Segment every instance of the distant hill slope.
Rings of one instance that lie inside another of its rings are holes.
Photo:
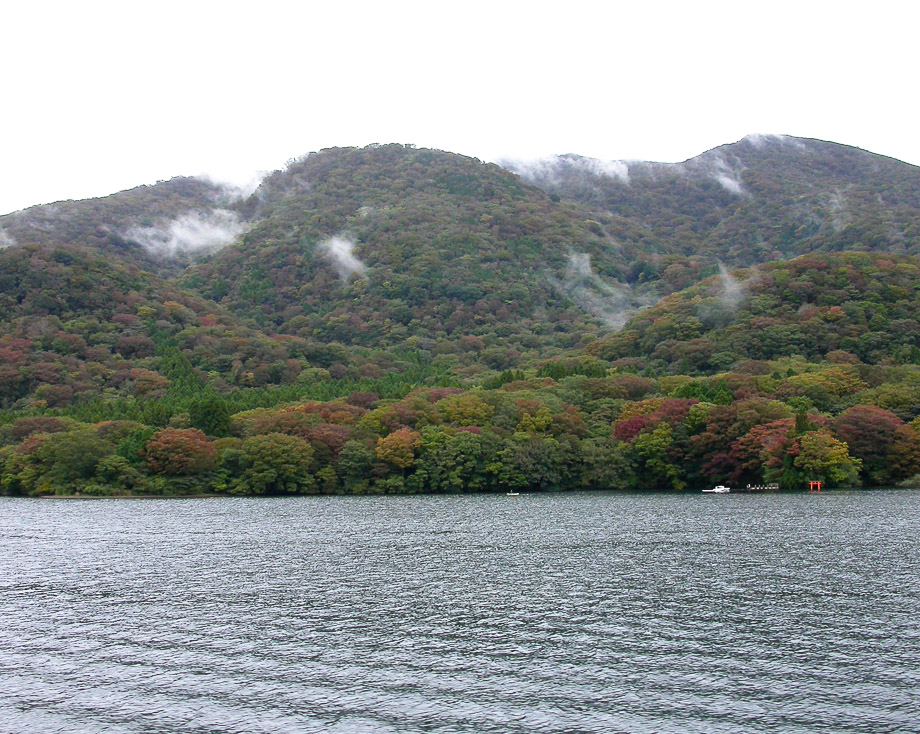
[[[216,184],[202,179],[183,177],[135,188],[100,198],[74,201],[66,201],[32,207],[0,217],[0,240],[6,243],[48,245],[72,244],[90,247],[151,269],[174,274],[185,264],[196,244],[207,244],[209,233],[213,241],[217,224],[232,221],[237,217],[225,208],[231,204],[226,191]]]
[[[210,372],[210,382],[218,388],[233,384],[256,385],[294,380],[303,367],[298,358],[322,359],[321,348],[295,339],[275,340],[243,324],[221,308],[146,271],[115,258],[101,256],[96,250],[69,245],[53,246],[24,245],[0,250],[0,407],[63,406],[74,400],[98,397],[135,399],[163,393],[172,381],[189,378],[196,369],[200,378]]]
[[[738,267],[820,251],[860,250],[920,254],[920,168],[852,147],[822,141],[779,136],[749,136],[737,143],[724,145],[682,163],[606,162],[570,155],[528,163],[507,163],[527,180],[560,197],[579,202],[591,208],[608,231],[638,227],[645,230],[647,250],[661,257],[676,254],[720,259]]]
[[[252,197],[232,200],[218,185],[195,179],[176,179],[93,200],[47,205],[0,217],[0,252],[8,268],[0,296],[9,311],[0,315],[10,334],[23,333],[27,321],[55,316],[69,334],[80,319],[104,321],[121,312],[98,302],[117,271],[170,278],[124,285],[145,302],[197,298],[202,307],[189,306],[196,319],[214,311],[229,328],[248,328],[252,338],[310,345],[298,353],[316,352],[317,345],[334,345],[337,362],[347,361],[339,347],[414,351],[440,366],[470,371],[503,370],[581,349],[599,339],[602,345],[621,344],[604,336],[663,295],[683,290],[719,272],[720,263],[748,266],[805,254],[851,250],[895,254],[920,254],[920,168],[845,146],[795,138],[753,136],[679,164],[603,163],[571,155],[519,168],[526,180],[506,169],[465,156],[398,145],[330,149],[301,158],[267,177]],[[282,358],[272,357],[231,368],[223,357],[216,372],[235,381],[241,371],[280,380]],[[60,244],[80,251],[65,268],[53,253]],[[634,355],[662,354],[660,345],[648,338]],[[731,347],[721,361],[746,352]],[[714,369],[719,360],[710,352],[707,364]],[[47,264],[44,281],[35,273]]]
[[[190,268],[182,278],[183,286],[200,291],[235,313],[251,316],[266,328],[314,339],[360,345],[438,345],[444,352],[501,349],[490,357],[494,366],[507,366],[506,352],[572,347],[607,323],[617,325],[643,301],[625,284],[630,256],[598,229],[580,205],[557,203],[550,196],[498,166],[454,154],[388,144],[361,149],[330,149],[307,157],[268,177],[254,196],[239,209],[253,224],[242,240]],[[468,346],[452,346],[463,337]]]
[[[588,352],[609,361],[640,358],[643,364],[665,373],[704,374],[726,370],[742,360],[764,361],[798,355],[811,362],[833,357],[837,362],[859,361],[869,364],[896,363],[920,363],[920,260],[914,257],[871,253],[807,254],[787,262],[776,262],[711,278],[695,286],[669,296],[632,319],[622,330],[590,345]]]

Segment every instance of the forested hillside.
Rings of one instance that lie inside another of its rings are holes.
[[[646,277],[663,278],[679,287],[689,286],[686,257],[691,261],[716,258],[735,266],[744,266],[816,252],[854,250],[920,254],[920,172],[917,167],[848,146],[801,138],[753,135],[733,144],[721,146],[683,163],[605,162],[569,155],[534,163],[507,164],[554,195],[586,205],[611,235],[628,238],[637,227],[645,233],[643,249],[650,255]]]
[[[395,145],[332,149],[292,161],[247,198],[231,200],[213,184],[180,179],[95,200],[40,207],[0,218],[0,489],[10,494],[369,493],[576,489],[680,489],[710,484],[775,482],[791,490],[814,478],[835,486],[914,483],[920,470],[920,289],[918,168],[843,146],[813,141],[750,138],[681,164],[605,165],[567,156],[526,173],[539,187],[502,168],[453,154]]]
[[[319,340],[366,346],[422,346],[445,354],[479,352],[482,360],[495,368],[516,364],[518,353],[578,346],[607,323],[621,324],[627,314],[650,299],[625,284],[630,256],[608,240],[577,205],[565,205],[499,167],[449,153],[390,145],[359,149],[332,149],[304,158],[268,178],[242,209],[254,224],[241,241],[188,270],[181,282],[271,330]]]
[[[148,233],[165,228],[190,216],[193,230],[202,217],[213,216],[214,210],[225,211],[220,207],[232,205],[231,197],[219,186],[206,180],[184,177],[132,189],[101,198],[76,201],[67,201],[32,207],[0,217],[0,244],[78,245],[87,247],[164,274],[175,274],[188,260],[188,252],[164,251],[161,246],[154,247]],[[164,231],[157,246],[169,238]]]
[[[658,304],[635,317],[624,329],[593,344],[589,351],[605,359],[642,358],[649,368],[687,373],[714,373],[744,360],[771,360],[796,354],[810,361],[819,361],[834,353],[841,360],[852,359],[871,364],[920,362],[920,261],[912,257],[863,253],[843,253],[832,255],[810,255],[711,278],[695,286],[662,299]]]

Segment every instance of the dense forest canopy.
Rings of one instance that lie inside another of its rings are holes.
[[[34,207],[0,219],[0,491],[13,494],[354,493],[573,489],[679,489],[715,483],[776,483],[791,490],[814,478],[835,486],[907,483],[920,472],[920,240],[920,173],[917,168],[846,146],[787,138],[749,138],[680,164],[604,164],[570,155],[511,171],[455,154],[394,145],[331,149],[289,162],[247,197],[195,179],[177,179],[95,200]]]

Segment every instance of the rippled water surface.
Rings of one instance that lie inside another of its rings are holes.
[[[73,501],[0,498],[0,732],[920,732],[920,491],[884,492],[749,496],[570,494],[503,496]]]

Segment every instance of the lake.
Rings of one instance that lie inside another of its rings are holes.
[[[31,732],[905,732],[920,731],[920,497],[917,490],[751,495],[574,493],[507,496],[228,498],[173,500],[0,500],[0,732]]]

